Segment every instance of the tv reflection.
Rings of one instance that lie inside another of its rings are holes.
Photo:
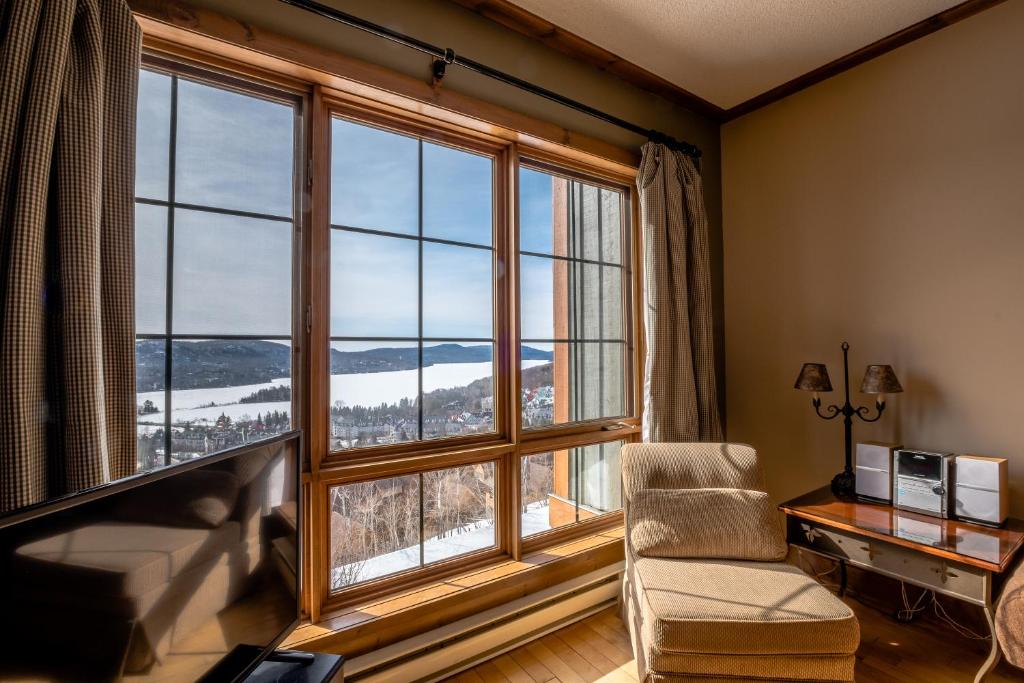
[[[297,617],[298,520],[296,443],[295,439],[242,449],[235,455],[180,472],[168,471],[168,476],[0,531],[0,552],[3,564],[5,654],[0,654],[0,680],[65,681],[162,681],[231,680],[293,626]]]

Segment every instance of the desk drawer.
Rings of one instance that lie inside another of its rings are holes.
[[[988,598],[988,573],[984,570],[891,543],[873,539],[794,517],[788,517],[787,531],[789,543],[851,564],[978,604],[985,605]]]
[[[988,588],[986,571],[975,567],[888,543],[874,542],[876,549],[873,559],[873,566],[882,572],[920,585],[982,605],[986,603]]]
[[[856,564],[870,566],[872,553],[868,539],[854,534],[789,516],[788,533],[788,541],[792,544],[805,547],[820,553]]]

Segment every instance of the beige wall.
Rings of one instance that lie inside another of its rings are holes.
[[[722,127],[723,164],[726,343],[729,437],[756,445],[766,462],[771,493],[784,498],[825,483],[842,467],[842,425],[813,417],[809,395],[791,388],[803,361],[827,362],[838,394],[841,377],[840,341],[852,343],[851,380],[858,388],[866,363],[892,363],[907,392],[890,401],[891,410],[878,425],[855,425],[854,439],[892,439],[917,447],[1010,457],[1012,510],[1024,513],[1024,2],[1008,2]],[[855,388],[853,398],[869,403]]]
[[[717,342],[721,351],[723,321],[720,158],[718,124],[651,94],[491,22],[449,0],[321,0],[347,12],[461,54],[617,116],[644,127],[656,129],[697,145],[703,152],[702,165],[709,218],[714,279],[713,288]],[[207,8],[288,36],[430,81],[430,57],[272,0],[185,0],[191,5]],[[627,131],[458,67],[449,69],[444,87],[638,151],[644,139]]]

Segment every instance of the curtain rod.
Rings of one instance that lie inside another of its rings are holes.
[[[627,130],[684,153],[695,159],[700,159],[702,152],[698,147],[687,142],[678,140],[660,131],[645,128],[504,72],[459,55],[449,48],[443,49],[431,44],[371,22],[312,0],[279,0],[282,2],[416,50],[434,57],[433,74],[439,81],[444,75],[446,65],[454,64],[552,101],[569,108]]]

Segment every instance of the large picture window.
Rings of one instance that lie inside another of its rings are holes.
[[[487,156],[336,117],[331,120],[330,449],[343,450],[495,432],[494,381],[494,160]]]
[[[633,166],[572,151],[533,137],[453,119],[438,123],[429,112],[375,103],[370,98],[255,70],[250,78],[193,65],[191,51],[182,63],[148,54],[139,81],[136,188],[136,355],[139,470],[166,466],[301,427],[304,447],[305,603],[312,616],[406,587],[512,558],[619,523],[621,506],[619,451],[639,432],[637,354],[634,345]]]
[[[149,470],[276,434],[292,428],[292,273],[296,104],[149,67],[140,72],[137,125],[136,214],[136,378],[139,470]]]

